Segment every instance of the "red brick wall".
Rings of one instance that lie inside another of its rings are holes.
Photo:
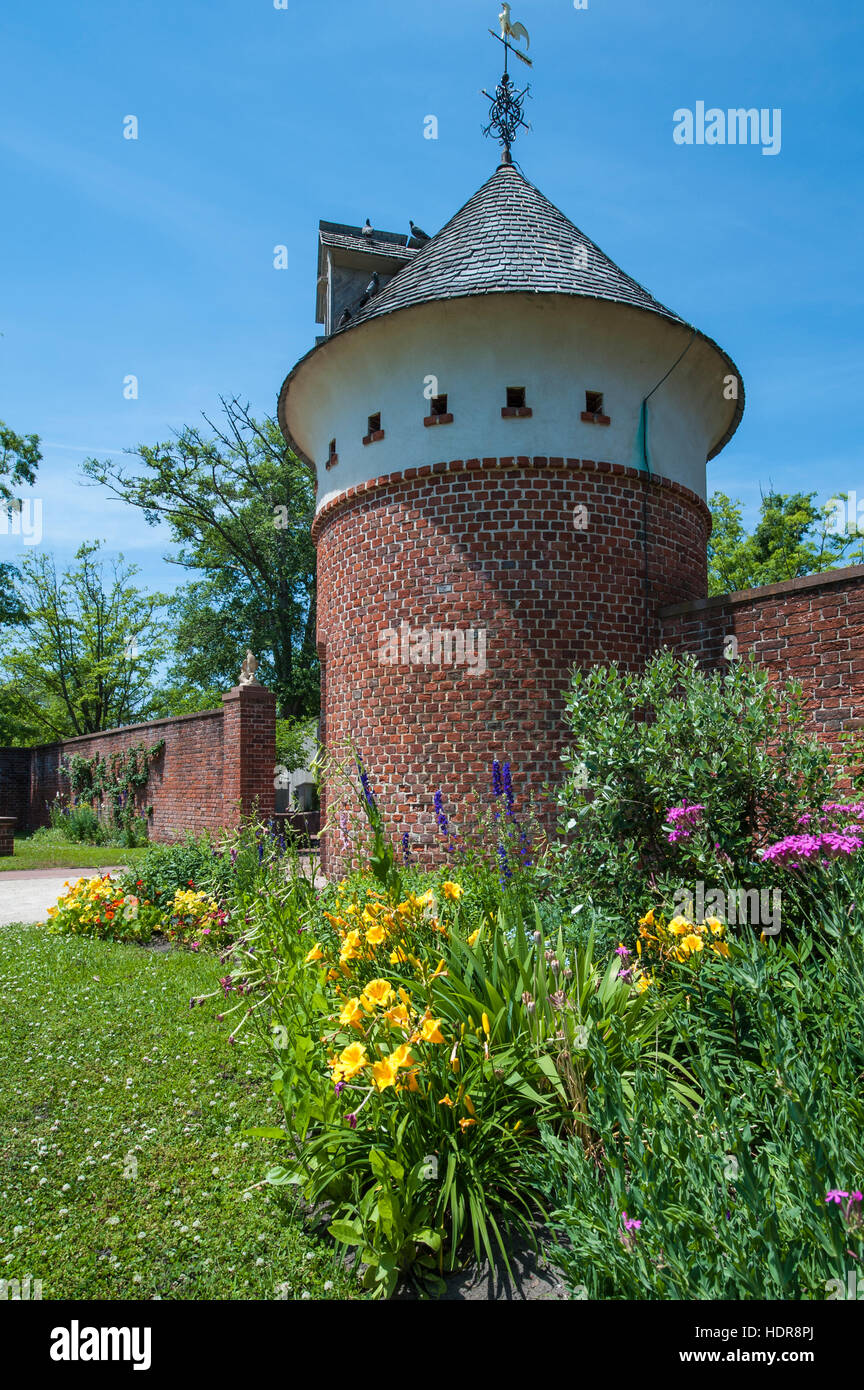
[[[864,714],[864,567],[856,566],[724,596],[667,607],[661,615],[663,643],[677,651],[692,651],[707,668],[722,665],[724,638],[735,636],[740,653],[751,652],[781,679],[797,679],[804,688],[810,729],[834,741],[839,731]]]
[[[151,841],[181,840],[187,831],[215,830],[237,824],[242,814],[250,813],[256,801],[261,815],[272,815],[274,807],[275,727],[275,697],[261,686],[237,687],[224,696],[222,709],[141,724],[28,749],[0,749],[0,813],[18,816],[18,832],[49,823],[48,808],[59,790],[68,794],[68,781],[59,776],[60,761],[76,753],[89,759],[99,754],[103,759],[141,743],[148,748],[164,740],[164,749],[150,765],[150,779],[140,798],[141,807],[154,806],[149,824]]]
[[[577,459],[516,457],[461,460],[397,474],[350,489],[323,508],[312,528],[318,551],[318,634],[325,665],[323,721],[327,746],[335,754],[350,736],[366,761],[370,779],[394,833],[410,832],[416,847],[436,844],[432,797],[439,786],[456,821],[472,788],[487,786],[492,757],[509,758],[519,790],[558,780],[565,733],[561,715],[572,666],[616,661],[636,670],[660,641],[659,607],[704,594],[710,516],[704,503],[682,486],[617,465]],[[381,665],[378,633],[404,620],[414,628],[487,630],[486,674],[470,675],[464,667]],[[329,872],[337,869],[338,831],[324,856]],[[587,507],[586,530],[574,526],[574,507]]]

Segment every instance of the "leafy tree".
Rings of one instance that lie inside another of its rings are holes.
[[[21,484],[31,485],[35,482],[38,466],[42,459],[39,435],[19,436],[0,419],[0,510],[10,517],[15,501],[15,488]],[[19,573],[14,566],[4,563],[0,567],[0,628],[12,624],[19,624],[23,621],[24,613],[15,591]]]
[[[841,534],[829,524],[835,509],[830,502],[821,508],[814,503],[816,493],[783,494],[772,490],[762,496],[759,519],[752,533],[745,530],[741,503],[715,491],[710,500],[714,528],[708,546],[709,594],[721,594],[784,581],[836,567],[840,564],[860,563],[864,557],[864,548],[855,532]]]
[[[19,436],[0,420],[0,503],[14,500],[14,488],[22,484],[32,485],[35,481],[38,466],[42,459],[39,435]]]
[[[152,677],[165,652],[165,623],[158,615],[167,600],[161,594],[147,594],[131,584],[138,567],[124,565],[123,556],[113,562],[107,575],[99,557],[100,543],[85,543],[76,554],[76,565],[59,575],[51,556],[32,553],[24,558],[17,594],[25,613],[24,625],[5,636],[3,655],[4,672],[12,679],[5,692],[13,691],[19,717],[39,738],[52,739],[95,732],[149,717],[152,706]]]
[[[149,524],[167,523],[179,552],[170,558],[190,571],[203,571],[204,577],[193,580],[178,592],[171,607],[175,634],[168,700],[182,703],[210,697],[234,684],[248,646],[260,658],[260,678],[275,690],[280,717],[300,717],[318,711],[319,674],[315,640],[315,555],[308,529],[314,512],[314,483],[307,469],[287,447],[275,420],[256,421],[236,398],[222,401],[224,423],[217,425],[204,415],[209,432],[186,426],[171,442],[137,448],[144,472],[90,458],[83,466],[87,475],[142,512]]]

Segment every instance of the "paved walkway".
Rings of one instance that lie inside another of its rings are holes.
[[[103,868],[81,868],[10,871],[0,874],[0,926],[18,922],[32,923],[46,921],[47,908],[55,904],[64,891],[64,885],[83,877],[94,877],[106,872],[116,875],[125,872],[125,866],[107,866]],[[320,890],[326,885],[327,880],[316,871],[314,886]]]
[[[55,905],[64,890],[64,884],[82,877],[94,877],[104,872],[116,873],[123,872],[123,868],[106,866],[106,869],[82,868],[11,871],[0,873],[0,926],[16,922],[41,922],[47,919],[47,907]]]

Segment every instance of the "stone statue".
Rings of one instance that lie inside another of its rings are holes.
[[[259,683],[255,674],[258,667],[258,661],[251,651],[247,649],[247,653],[242,665],[239,680],[241,686],[249,684],[257,685]]]

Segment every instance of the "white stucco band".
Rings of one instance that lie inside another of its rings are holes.
[[[318,509],[347,488],[392,472],[449,459],[520,454],[585,457],[644,468],[641,426],[642,404],[647,395],[647,448],[650,471],[676,481],[706,498],[706,461],[733,425],[739,407],[733,392],[743,393],[734,365],[715,345],[683,324],[654,313],[613,302],[569,295],[502,293],[422,303],[335,334],[299,363],[284,384],[279,404],[280,425],[298,450],[318,470]],[[524,387],[531,418],[501,418],[508,387]],[[581,421],[588,391],[601,392],[609,426]],[[453,423],[424,428],[433,394],[445,394]],[[369,416],[380,412],[384,439],[364,446]],[[324,468],[334,438],[339,462],[333,469]]]

